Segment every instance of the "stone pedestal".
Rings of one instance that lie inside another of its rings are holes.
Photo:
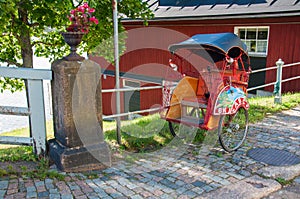
[[[101,83],[100,79],[101,75],[100,68],[95,62],[88,60],[82,62],[57,60],[52,65],[52,70],[54,74],[52,85],[53,113],[54,125],[54,132],[55,138],[49,141],[49,151],[50,157],[55,163],[60,170],[67,171],[85,171],[105,168],[111,165],[111,159],[109,147],[104,141],[104,137],[102,129],[102,110]]]

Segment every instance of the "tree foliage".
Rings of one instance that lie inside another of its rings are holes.
[[[70,10],[82,4],[85,1],[63,0],[0,0],[0,62],[5,63],[9,66],[27,67],[29,68],[33,67],[33,56],[50,58],[52,60],[60,58],[69,53],[69,48],[64,42],[60,32],[65,31],[66,27],[69,23],[67,16]],[[111,0],[88,0],[90,6],[96,9],[95,16],[99,21],[99,25],[91,27],[89,33],[84,36],[82,44],[83,50],[87,52],[91,52],[103,41],[110,38],[113,34],[112,4]],[[140,18],[146,21],[153,16],[148,7],[147,3],[139,0],[123,0],[118,3],[119,16],[133,18]],[[7,82],[6,79],[0,77],[0,87],[4,88],[4,84],[10,84],[14,85],[11,81]],[[122,25],[119,23],[120,30],[123,30]]]

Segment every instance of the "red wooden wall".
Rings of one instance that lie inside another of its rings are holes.
[[[300,62],[300,18],[299,22],[295,24],[294,23],[286,24],[274,24],[270,25],[269,47],[268,49],[267,66],[270,67],[276,65],[276,61],[280,58],[287,64],[298,62]],[[300,91],[300,80],[294,80],[282,84],[282,90],[285,92],[291,92]],[[283,68],[283,74],[282,78],[284,79],[295,76],[300,75],[300,65],[291,67]],[[266,79],[266,83],[272,82],[276,81],[276,70],[267,72]],[[273,88],[268,87],[268,90],[272,90]]]
[[[271,67],[276,65],[276,61],[280,58],[287,64],[291,63],[300,62],[300,21],[300,16],[294,17],[267,18],[239,19],[215,20],[200,20],[178,21],[153,21],[149,23],[149,27],[160,27],[167,28],[184,33],[189,36],[196,34],[203,33],[234,32],[234,27],[239,26],[269,26],[269,37],[268,54],[266,58],[266,67]],[[282,92],[296,91],[300,91],[300,80],[294,80],[283,84]],[[283,79],[295,76],[300,75],[300,65],[283,69]],[[276,70],[266,72],[266,83],[274,82],[276,79]],[[125,23],[125,27],[129,29],[141,27],[141,24],[135,23]],[[153,53],[147,57],[143,57],[146,59],[152,59],[157,55]],[[265,89],[273,92],[273,87],[269,87]],[[166,57],[162,59],[169,59]]]
[[[215,20],[168,21],[150,22],[148,27],[161,27],[176,31],[185,34],[189,37],[195,34],[204,33],[234,32],[234,27],[239,26],[270,26],[269,39],[268,54],[266,58],[266,67],[270,67],[275,66],[276,61],[280,58],[286,63],[300,62],[300,17],[282,17],[280,18],[264,18]],[[169,46],[176,39],[174,35],[161,33],[163,34],[148,38],[140,35],[130,41],[142,45],[145,40],[150,43],[156,44],[164,42],[164,49],[145,48],[127,52],[120,57],[120,71],[133,73],[141,75],[147,75],[153,77],[161,77],[165,78],[168,72],[168,60],[172,57],[167,48],[169,42]],[[160,89],[150,91],[141,91],[140,96],[140,103],[141,109],[146,109],[152,107],[153,105],[161,103],[162,93]],[[115,108],[114,99],[111,94],[103,94],[103,110],[104,114],[111,114]],[[300,80],[296,80],[291,82],[283,84],[283,92],[294,91],[300,91]],[[300,66],[296,66],[291,68],[287,68],[283,70],[283,78],[287,78],[296,75],[300,75]],[[143,27],[141,23],[124,22],[125,29],[130,30]],[[114,78],[108,78],[102,81],[103,88],[114,88]],[[275,71],[266,72],[266,83],[275,81],[276,75]],[[100,58],[92,58],[102,65],[104,65]],[[115,69],[111,64],[108,68],[113,71]],[[273,87],[270,87],[266,89],[273,92]],[[177,42],[182,41],[182,38],[178,38]],[[148,83],[141,83],[144,86]]]

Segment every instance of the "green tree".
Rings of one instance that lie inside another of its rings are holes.
[[[85,1],[65,0],[0,0],[0,62],[20,67],[33,68],[33,56],[50,58],[52,60],[60,58],[68,53],[68,48],[60,34],[61,31],[65,31],[66,26],[70,24],[67,17],[70,10],[82,4]],[[111,0],[88,0],[90,6],[96,9],[95,16],[99,20],[99,24],[90,28],[89,33],[84,36],[82,44],[85,52],[90,52],[104,40],[112,36],[113,34],[112,5]],[[118,4],[120,16],[132,18],[140,18],[146,21],[153,16],[146,3],[139,0],[123,0]],[[17,90],[22,87],[22,82],[18,80],[5,79],[0,77],[0,89],[6,89]],[[120,30],[123,30],[121,23],[119,23]]]

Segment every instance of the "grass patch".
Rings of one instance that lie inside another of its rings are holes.
[[[36,170],[28,172],[22,174],[28,176],[32,178],[37,178],[43,180],[47,178],[56,179],[61,180],[59,181],[64,180],[65,176],[64,175],[59,173],[58,171],[54,170],[49,170],[49,160],[45,158],[43,158],[39,160],[39,163],[36,169]]]
[[[249,115],[249,119],[250,123],[255,123],[262,120],[265,117],[270,114],[290,109],[300,104],[300,93],[296,93],[292,94],[291,93],[287,93],[287,94],[282,95],[282,104],[274,104],[274,98],[273,96],[267,97],[256,97],[250,98],[248,99],[250,104]]]
[[[9,176],[24,176],[33,178],[37,178],[43,180],[46,178],[50,178],[54,179],[63,180],[65,176],[54,170],[49,170],[49,160],[46,158],[39,158],[34,154],[31,146],[19,146],[17,147],[0,149],[0,160],[1,164],[0,173],[0,177]],[[29,164],[29,162],[33,162],[35,164]],[[6,164],[2,165],[5,161]]]
[[[24,128],[16,129],[9,132],[6,132],[0,133],[0,136],[8,136],[25,137],[29,137],[30,133],[29,132],[29,128],[27,127]],[[51,139],[54,138],[53,122],[51,121],[47,121],[46,123],[47,139]],[[11,148],[19,146],[17,145],[12,145],[4,144],[0,144],[0,149]]]
[[[121,140],[122,138],[123,149],[138,152],[150,151],[161,147],[165,145],[171,141],[173,137],[169,131],[168,124],[166,121],[160,119],[158,114],[154,114],[156,115],[147,116],[133,120],[132,120],[130,124],[122,124],[121,131]],[[105,132],[105,140],[112,145],[117,145],[117,138],[115,130],[110,130]]]
[[[284,178],[279,177],[275,179],[275,180],[281,184],[283,186],[287,185],[292,184],[293,180],[285,180]]]
[[[96,179],[100,176],[97,175],[99,174],[95,172],[90,171],[92,172],[86,172],[82,174],[84,175],[88,178],[86,179]]]
[[[22,128],[13,130],[9,132],[7,132],[1,133],[1,136],[14,136],[25,137],[29,137],[29,128],[25,127],[27,128]]]
[[[9,162],[20,161],[36,161],[37,158],[33,151],[32,147],[28,146],[22,146],[20,147],[7,148],[5,149],[0,149],[0,162],[11,161]]]

